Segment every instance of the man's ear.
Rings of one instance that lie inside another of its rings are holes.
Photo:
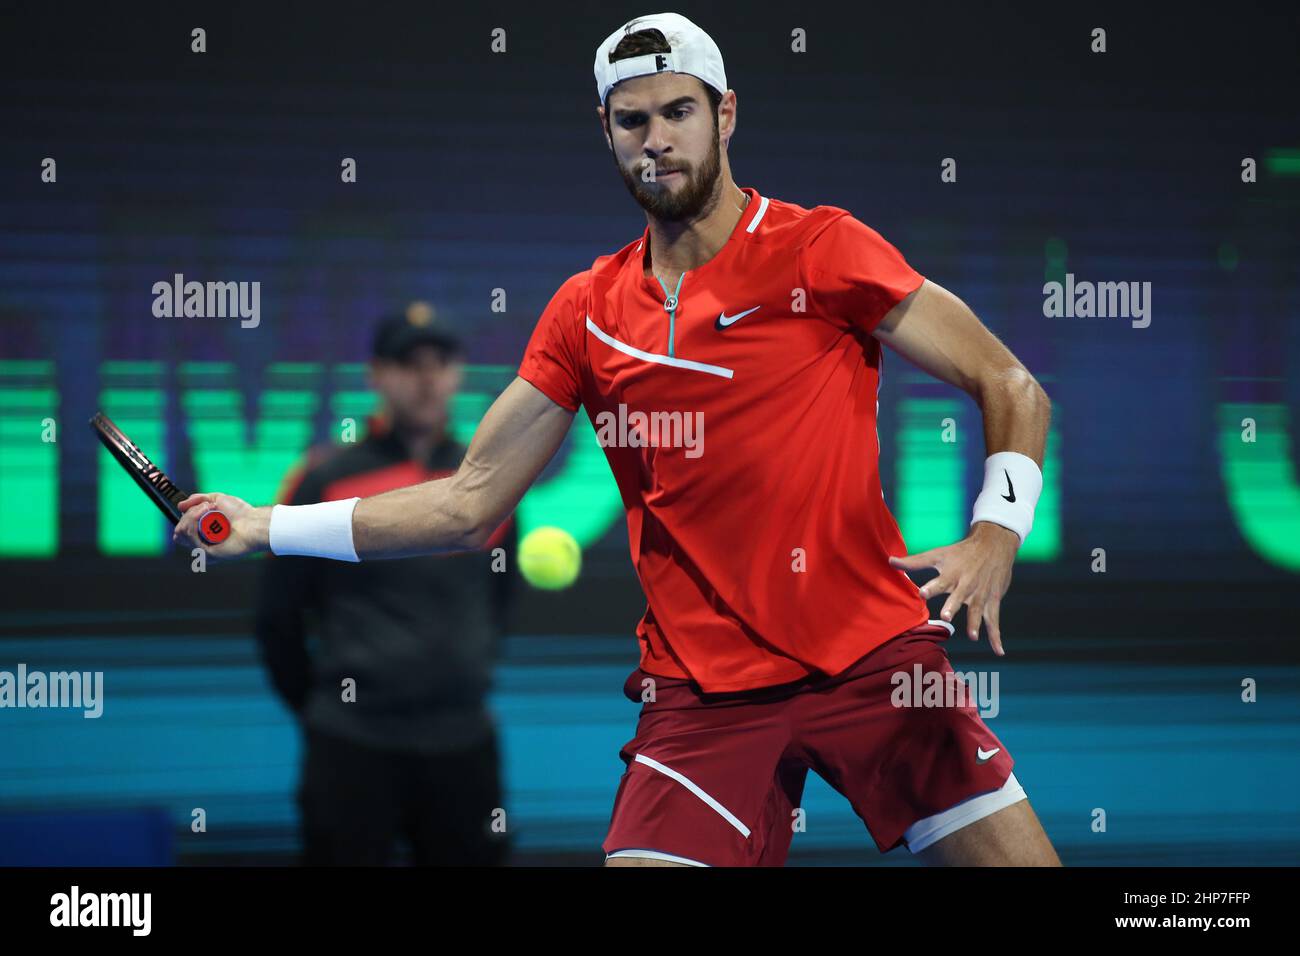
[[[605,109],[601,106],[597,106],[596,110],[601,124],[602,132],[604,133],[608,148],[612,151],[612,143],[605,117]]]
[[[727,147],[735,134],[738,121],[737,100],[734,90],[729,90],[724,93],[719,105],[720,117],[720,129],[722,125],[721,119],[726,113],[730,113],[731,123],[730,130],[723,132],[723,146]]]

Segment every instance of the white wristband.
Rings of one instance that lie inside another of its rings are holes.
[[[1029,457],[1016,452],[1002,451],[986,457],[983,489],[975,501],[971,524],[981,521],[989,521],[1016,532],[1023,543],[1032,528],[1034,509],[1041,493],[1043,479],[1038,465]]]
[[[272,510],[269,532],[270,550],[277,555],[297,555],[328,558],[352,562],[360,562],[353,543],[352,526],[352,514],[359,497],[306,505],[275,505]]]

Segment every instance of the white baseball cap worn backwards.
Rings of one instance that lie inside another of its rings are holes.
[[[725,93],[727,86],[721,51],[710,36],[687,18],[675,13],[662,13],[633,19],[612,32],[600,45],[596,53],[594,69],[599,101],[603,106],[612,87],[622,80],[667,71],[693,75],[720,93]],[[645,29],[658,29],[663,33],[671,49],[669,53],[651,53],[610,63],[609,55],[625,35]]]

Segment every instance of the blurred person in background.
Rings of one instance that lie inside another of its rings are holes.
[[[506,835],[493,826],[502,803],[496,728],[486,705],[492,666],[514,586],[515,528],[511,518],[480,551],[355,564],[273,555],[265,564],[256,614],[256,636],[274,688],[302,725],[305,746],[298,794],[305,865],[381,865],[394,861],[399,839],[406,842],[416,865],[501,865],[509,851]],[[450,436],[450,404],[464,376],[461,346],[424,303],[414,303],[403,313],[382,318],[375,329],[369,382],[381,399],[380,411],[368,419],[365,437],[354,444],[317,446],[286,480],[280,503],[307,504],[373,494],[453,474],[467,450]],[[318,638],[314,652],[307,647],[311,630]]]

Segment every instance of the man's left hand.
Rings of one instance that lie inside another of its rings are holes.
[[[1021,542],[1016,532],[982,520],[974,524],[969,535],[960,542],[901,557],[889,556],[891,567],[912,571],[933,567],[940,573],[920,588],[923,598],[945,593],[950,595],[939,616],[949,623],[962,605],[968,606],[967,624],[970,640],[978,640],[981,622],[987,622],[990,645],[996,655],[1004,655],[999,626],[1000,601],[1009,588],[1014,560]]]

